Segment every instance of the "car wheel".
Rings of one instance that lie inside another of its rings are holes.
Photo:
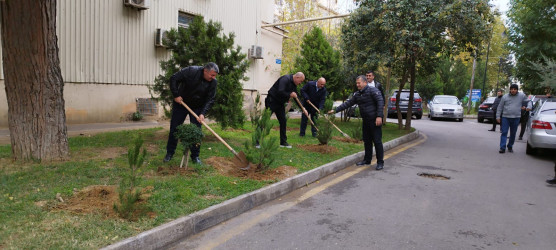
[[[416,115],[416,119],[421,119],[422,117],[422,115]]]
[[[480,123],[484,123],[484,118],[478,118],[478,122]]]
[[[531,155],[537,154],[536,153],[536,149],[530,146],[531,145],[527,142],[526,150],[526,154]]]
[[[465,119],[461,118],[460,117],[459,122],[463,122],[463,120]]]

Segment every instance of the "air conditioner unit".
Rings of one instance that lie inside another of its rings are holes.
[[[155,42],[155,46],[158,47],[167,47],[164,43],[164,41],[167,37],[168,31],[160,28],[157,28],[156,31]]]
[[[124,5],[127,6],[139,9],[140,10],[148,9],[150,6],[150,0],[124,0]]]
[[[263,59],[263,47],[254,45],[253,44],[249,50],[248,49],[248,54],[249,58],[256,59]]]

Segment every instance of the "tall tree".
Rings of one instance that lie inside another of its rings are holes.
[[[531,62],[545,63],[543,55],[548,59],[556,60],[556,19],[556,0],[512,0],[510,3],[510,8],[507,14],[510,20],[509,31],[509,38],[511,42],[511,50],[515,53],[516,59],[516,76],[524,85],[523,89],[528,93],[537,94],[543,93],[543,87],[540,83],[542,79],[531,67]]]
[[[488,4],[486,0],[471,0],[467,1],[453,0],[423,0],[419,1],[407,0],[394,1],[380,0],[358,0],[359,7],[343,30],[349,34],[343,41],[348,43],[344,47],[348,55],[356,55],[360,58],[356,62],[366,62],[375,55],[376,59],[370,59],[378,64],[386,62],[392,65],[395,73],[400,79],[399,91],[409,82],[410,92],[409,107],[405,129],[410,129],[411,125],[412,105],[415,86],[417,69],[423,69],[419,72],[431,72],[440,53],[450,53],[465,49],[474,50],[484,39],[487,35],[487,25],[492,17]],[[402,122],[400,114],[398,118],[400,128],[402,128]],[[387,52],[391,56],[384,56]]]
[[[0,1],[0,8],[2,39],[3,65],[5,80],[5,88],[8,104],[8,120],[13,157],[22,160],[52,160],[65,158],[68,154],[68,145],[63,93],[64,82],[61,73],[56,33],[56,0],[20,0],[16,1]]]
[[[340,67],[340,56],[338,51],[335,51],[325,38],[322,31],[319,27],[314,26],[311,31],[305,34],[301,46],[300,56],[295,59],[295,71],[302,71],[305,75],[306,79],[312,80],[316,80],[320,77],[324,77],[327,81],[327,88],[329,92],[339,93],[343,87],[340,83],[339,75]]]
[[[172,52],[170,60],[159,62],[164,73],[156,77],[155,83],[150,89],[155,98],[160,101],[165,109],[172,103],[173,99],[169,86],[169,80],[171,76],[182,68],[194,65],[202,65],[208,62],[215,62],[219,67],[220,72],[217,77],[218,81],[215,103],[207,115],[216,120],[223,128],[230,127],[237,128],[242,127],[245,117],[242,109],[243,105],[242,82],[248,79],[245,74],[248,68],[248,62],[245,54],[241,54],[241,46],[234,47],[234,33],[222,34],[222,27],[220,23],[211,21],[207,22],[201,17],[195,17],[193,21],[188,28],[171,29],[164,43]]]

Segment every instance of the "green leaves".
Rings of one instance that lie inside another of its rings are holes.
[[[180,142],[184,147],[187,150],[192,146],[200,144],[202,140],[203,136],[202,129],[198,127],[194,124],[182,124],[177,127],[175,132],[174,135]]]

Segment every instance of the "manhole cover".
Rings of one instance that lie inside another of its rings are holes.
[[[420,175],[418,176],[429,178],[443,180],[448,180],[452,178],[438,174],[423,173],[419,173],[416,175]]]

